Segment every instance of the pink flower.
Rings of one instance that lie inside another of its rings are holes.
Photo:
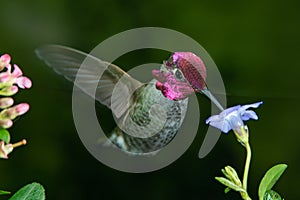
[[[12,72],[12,76],[16,79],[15,84],[16,82],[18,86],[23,89],[26,88],[30,88],[32,85],[32,83],[30,79],[24,76],[22,76],[23,74],[20,68],[15,64],[14,65],[14,71]]]
[[[6,159],[8,158],[8,154],[12,152],[13,151],[13,147],[12,144],[9,144],[5,145],[4,141],[0,141],[0,158],[4,158]]]
[[[21,70],[18,66],[14,64],[14,69],[12,73],[11,71],[11,65],[9,64],[6,66],[7,70],[8,71],[0,73],[0,85],[2,88],[5,87],[15,84],[19,85],[17,86],[23,89],[26,88],[30,88],[32,85],[31,80],[28,78],[24,76],[22,76],[23,74]]]
[[[24,76],[22,76],[23,74],[20,68],[15,64],[14,65],[14,69],[12,73],[11,70],[11,66],[9,65],[7,65],[7,72],[0,74],[0,83],[3,79],[3,81],[8,80],[7,76],[9,76],[9,82],[13,83],[12,84],[16,83],[19,87],[23,89],[26,88],[30,88],[32,85],[32,83],[30,79]]]
[[[5,54],[1,56],[0,59],[0,71],[1,71],[8,65],[9,65],[11,58],[8,54]]]

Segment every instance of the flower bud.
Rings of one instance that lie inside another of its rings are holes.
[[[3,110],[0,114],[0,118],[5,119],[9,119],[13,120],[14,119],[18,116],[25,114],[29,109],[29,104],[25,103],[20,103],[22,104],[19,104],[10,108]]]
[[[233,168],[230,166],[226,166],[225,169],[226,174],[228,174],[231,178],[231,179],[237,186],[242,187],[242,184],[239,178],[237,173],[234,168]]]
[[[235,130],[234,131],[236,137],[238,141],[239,142],[244,146],[247,142],[248,144],[249,138],[249,131],[247,126],[245,124],[244,126],[240,126],[240,128]]]
[[[11,59],[9,55],[7,54],[5,54],[1,56],[0,59],[0,71],[1,71],[9,64]]]
[[[29,109],[29,104],[25,103],[20,103],[22,104],[19,104],[15,106],[14,107],[16,112],[18,116],[21,115],[25,114]]]
[[[3,97],[5,98],[0,98],[0,108],[3,109],[4,109],[13,105],[14,101],[13,98],[9,97]]]
[[[12,120],[8,119],[1,119],[0,122],[0,127],[4,128],[5,129],[10,128],[13,124]]]
[[[9,86],[4,88],[0,90],[0,95],[7,96],[11,96],[17,93],[18,91],[18,87],[13,85],[11,86]]]

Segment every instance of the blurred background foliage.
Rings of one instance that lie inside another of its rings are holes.
[[[94,0],[52,0],[47,1],[27,0],[1,0],[1,9],[0,54],[9,53],[13,58],[12,62],[20,65],[26,75],[33,80],[33,89],[22,91],[16,96],[16,102],[29,102],[31,106],[30,112],[18,120],[11,130],[13,142],[24,138],[28,139],[28,145],[15,150],[10,156],[9,160],[0,160],[1,177],[0,182],[1,189],[15,191],[27,183],[37,181],[44,185],[48,199],[159,199],[241,199],[236,193],[223,194],[224,187],[215,181],[214,177],[221,174],[219,169],[229,164],[238,169],[242,173],[244,158],[244,151],[234,139],[233,134],[222,135],[213,151],[203,159],[198,159],[198,152],[207,128],[204,121],[209,115],[209,102],[204,98],[199,96],[202,113],[199,132],[192,145],[182,157],[169,166],[161,170],[144,174],[130,174],[116,171],[103,165],[90,155],[80,141],[72,120],[71,99],[72,85],[45,66],[34,54],[34,49],[43,44],[53,43],[66,45],[88,52],[105,39],[126,29],[148,26],[165,27],[181,32],[195,39],[210,53],[220,70],[228,93],[228,105],[243,104],[264,100],[263,106],[256,110],[260,118],[257,122],[249,122],[253,152],[253,158],[250,173],[249,191],[256,200],[259,182],[266,170],[277,163],[286,163],[290,166],[274,188],[288,200],[299,200],[299,130],[297,126],[299,120],[300,52],[300,2],[295,0],[279,1],[270,0],[254,1],[240,1],[234,0],[168,1],[154,0],[150,1]],[[159,63],[169,55],[153,50],[144,53],[138,52],[126,55],[115,62],[127,70],[136,65],[151,61]]]

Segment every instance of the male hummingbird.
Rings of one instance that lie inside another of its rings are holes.
[[[151,72],[155,78],[148,83],[142,83],[132,77],[114,64],[108,63],[90,55],[71,48],[58,45],[49,45],[37,49],[36,53],[40,59],[44,60],[46,64],[68,80],[76,83],[75,80],[79,75],[83,83],[77,86],[83,91],[94,98],[98,101],[112,110],[118,126],[112,130],[108,138],[112,144],[129,153],[136,154],[141,154],[155,152],[162,148],[174,138],[182,124],[187,110],[189,95],[195,92],[204,94],[209,98],[223,111],[222,107],[209,91],[206,84],[206,69],[202,59],[190,52],[176,52],[172,54],[168,60],[164,61],[160,68]],[[135,89],[126,103],[122,90],[130,90],[134,87]],[[92,59],[91,66],[87,66],[78,73],[83,61],[87,58]],[[98,85],[96,89],[96,94],[89,93],[89,84],[95,83],[95,80]],[[96,75],[98,70],[103,71],[101,78]],[[115,90],[115,87],[121,82],[121,90]]]

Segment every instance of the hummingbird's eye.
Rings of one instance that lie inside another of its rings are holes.
[[[175,69],[174,71],[174,75],[176,79],[181,80],[185,79],[184,78],[183,74],[182,73],[179,69]]]

